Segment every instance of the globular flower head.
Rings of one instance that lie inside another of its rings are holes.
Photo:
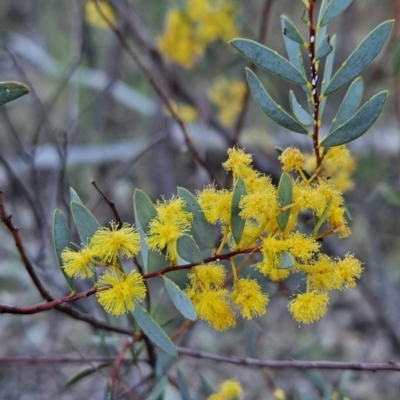
[[[218,190],[212,186],[208,186],[198,193],[198,201],[201,207],[204,214],[205,219],[211,224],[215,224],[219,222],[224,225],[230,225],[230,214],[231,206],[232,192],[227,190]]]
[[[66,274],[71,277],[76,277],[85,278],[93,276],[94,272],[93,259],[94,255],[93,251],[89,248],[83,248],[78,251],[74,251],[66,247],[61,254],[63,268]]]
[[[233,327],[236,323],[235,316],[228,301],[228,291],[224,289],[195,291],[189,289],[186,294],[191,298],[197,314],[199,318],[204,320],[216,330],[221,331]]]
[[[290,147],[285,149],[279,157],[279,159],[282,164],[282,170],[286,172],[292,171],[293,170],[297,170],[295,171],[301,170],[304,162],[304,157],[302,153],[301,153],[299,149],[292,147]]]
[[[288,303],[288,309],[291,314],[296,321],[307,324],[315,321],[319,319],[326,313],[327,309],[327,305],[329,302],[329,298],[326,293],[310,292],[306,292],[308,293],[299,294],[292,300]]]
[[[201,265],[194,267],[188,275],[189,280],[190,279],[192,286],[200,286],[208,289],[213,288],[221,288],[223,285],[225,277],[225,270],[223,266],[219,264],[215,263],[210,263],[206,265]]]
[[[100,228],[92,237],[89,244],[91,251],[100,259],[107,262],[112,261],[114,264],[117,256],[130,258],[135,256],[140,250],[140,237],[133,227],[128,224],[124,223],[122,227],[121,227],[116,223],[112,221],[110,228],[104,227]]]
[[[339,278],[340,284],[339,290],[340,289],[353,288],[355,285],[355,279],[360,277],[363,269],[360,261],[356,259],[353,255],[347,254],[343,260],[339,260],[336,265],[336,270]]]
[[[209,396],[207,400],[234,400],[238,399],[241,394],[242,394],[243,390],[240,384],[237,380],[232,379],[222,382],[221,384],[218,392],[213,394]]]
[[[113,270],[107,270],[98,280],[98,286],[99,290],[96,294],[99,302],[107,312],[116,315],[120,315],[134,310],[136,303],[140,302],[146,297],[146,288],[142,276],[137,272],[132,270],[129,274],[125,274],[119,271]]]
[[[268,303],[268,297],[262,293],[260,286],[256,280],[244,279],[242,278],[235,281],[233,290],[231,294],[231,299],[234,304],[239,307],[240,311],[244,318],[248,319],[252,319],[253,317],[263,315],[266,311],[266,306]]]

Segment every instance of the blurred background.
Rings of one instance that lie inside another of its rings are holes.
[[[114,218],[112,212],[91,183],[92,178],[115,203],[123,220],[133,222],[132,196],[135,188],[144,190],[154,201],[162,196],[169,199],[180,185],[194,192],[210,182],[210,177],[196,161],[178,126],[169,116],[151,85],[123,48],[119,39],[91,15],[84,0],[2,0],[0,7],[0,81],[13,80],[25,83],[33,90],[29,95],[0,108],[0,186],[8,211],[12,214],[37,273],[54,298],[67,295],[68,289],[57,266],[52,241],[51,228],[54,209],[61,209],[72,223],[69,211],[69,187],[73,187],[98,220],[105,225]],[[390,96],[382,115],[367,134],[350,146],[357,161],[353,190],[345,194],[352,219],[352,234],[348,239],[327,241],[325,251],[340,256],[352,251],[364,264],[364,272],[355,290],[334,293],[327,315],[320,321],[309,326],[298,326],[286,311],[287,297],[265,280],[264,287],[271,299],[267,315],[225,332],[216,332],[200,321],[194,325],[176,342],[190,348],[225,355],[263,358],[374,362],[400,359],[400,268],[399,89],[400,50],[396,46],[400,29],[396,24],[391,40],[363,75],[366,100],[379,91],[389,88]],[[275,148],[293,145],[310,150],[311,141],[301,135],[284,131],[264,116],[250,97],[247,115],[240,119],[237,97],[243,96],[244,61],[223,38],[212,41],[189,68],[175,63],[159,51],[160,38],[164,33],[169,9],[183,5],[177,0],[110,0],[111,17],[160,87],[177,105],[186,121],[192,144],[219,182],[229,182],[221,166],[228,148],[237,143],[253,154],[256,167],[277,181],[280,171]],[[0,315],[0,399],[102,399],[111,369],[102,368],[66,388],[68,380],[82,370],[99,365],[90,361],[90,357],[115,357],[127,337],[99,330],[54,310],[30,316]],[[348,399],[400,399],[400,374],[393,372],[356,372],[343,375],[343,371],[307,372],[296,370],[259,370],[182,357],[169,364],[168,373],[173,377],[180,368],[192,386],[200,385],[199,372],[215,387],[224,379],[235,377],[243,384],[246,399],[271,399],[276,388],[283,388],[288,399],[297,399],[299,390],[308,393],[310,399],[322,398],[322,387],[337,388],[341,381]],[[233,0],[236,33],[241,37],[261,41],[285,56],[279,18],[283,12],[307,34],[301,21],[303,3],[291,0]],[[346,12],[329,26],[330,34],[337,32],[338,43],[334,69],[338,68],[365,36],[382,21],[400,16],[400,0],[355,0]],[[4,226],[0,224],[0,303],[19,305],[36,304],[42,300],[21,263],[12,239]],[[156,283],[151,282],[153,313],[169,334],[173,334],[183,322]],[[259,71],[259,76],[277,102],[288,109],[288,91],[293,88],[290,83]],[[72,304],[74,308],[120,326],[128,326],[125,319],[115,320],[104,314],[92,298]],[[75,364],[59,362],[35,363],[6,361],[10,356],[54,356],[79,358]],[[345,93],[345,88],[329,97],[321,131],[326,133]],[[123,379],[128,387],[133,387],[145,370],[127,369]],[[165,399],[179,398],[172,378]],[[117,398],[144,398],[128,392]],[[74,238],[79,241],[71,223]]]

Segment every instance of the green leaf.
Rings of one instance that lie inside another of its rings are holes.
[[[321,42],[317,49],[316,56],[315,58],[318,60],[321,59],[329,54],[333,49],[330,43],[329,42],[330,38],[328,34]]]
[[[191,301],[183,291],[171,280],[167,277],[163,276],[164,283],[167,291],[173,303],[179,312],[187,319],[194,321],[198,318],[194,307]]]
[[[243,180],[240,177],[236,182],[232,195],[231,208],[231,227],[232,235],[236,244],[239,244],[245,225],[245,220],[240,217],[239,214],[241,210],[239,204],[242,198],[246,193],[246,188]]]
[[[356,139],[365,133],[372,125],[376,120],[380,114],[386,101],[388,95],[387,91],[383,91],[374,96],[364,104],[356,114],[344,124],[340,126],[334,131],[324,138],[321,143],[321,146],[326,147],[332,147],[341,145],[347,143]]]
[[[71,243],[70,236],[69,228],[66,219],[64,215],[60,210],[56,209],[54,213],[53,220],[53,242],[56,256],[58,264],[63,274],[68,285],[73,292],[75,289],[75,280],[67,275],[64,270],[61,255],[64,249],[69,248]]]
[[[282,19],[284,23],[283,32],[284,36],[288,37],[290,39],[295,42],[296,42],[301,45],[304,45],[306,42],[296,27],[292,22],[286,15],[281,15],[281,21]]]
[[[21,83],[17,82],[0,82],[0,106],[16,99],[29,93],[30,89],[25,85]]]
[[[378,192],[385,198],[385,200],[394,205],[399,206],[400,206],[400,197],[390,186],[385,183],[380,183],[377,188]]]
[[[289,99],[291,110],[293,114],[299,123],[303,125],[312,125],[314,121],[310,114],[302,108],[302,107],[298,102],[293,91],[289,91]]]
[[[319,370],[315,369],[310,369],[305,371],[308,377],[317,390],[319,390],[320,393],[324,393],[326,388],[326,385],[324,381],[323,376]]]
[[[214,247],[214,241],[212,235],[210,226],[204,217],[204,213],[195,197],[186,189],[178,186],[178,194],[185,202],[185,211],[190,212],[193,216],[192,228],[191,235],[194,236],[193,233],[197,234],[200,239],[208,248],[213,249]]]
[[[396,76],[398,76],[400,71],[400,38],[396,40],[396,42],[395,49],[393,53],[393,74]]]
[[[155,252],[150,251],[145,240],[147,231],[149,230],[149,224],[151,220],[157,217],[157,211],[154,205],[148,196],[143,191],[136,189],[134,193],[133,199],[135,223],[136,228],[140,236],[140,244],[141,248],[140,252],[143,264],[143,269],[147,274],[150,263],[150,260],[152,257],[151,253]]]
[[[75,202],[83,204],[82,203],[82,202],[79,196],[75,190],[71,187],[70,188],[70,200]]]
[[[207,380],[202,374],[198,374],[200,375],[200,381],[203,393],[204,393],[204,395],[208,397],[209,396],[214,393],[214,390],[210,383]]]
[[[316,223],[312,232],[313,237],[314,236],[317,235],[319,230],[325,221],[330,208],[332,203],[332,197],[330,197],[326,205],[322,214]]]
[[[71,200],[71,209],[73,218],[76,226],[79,233],[82,244],[86,246],[89,240],[101,226],[93,215],[83,204]]]
[[[161,396],[165,395],[165,389],[167,385],[168,380],[167,376],[165,376],[159,380],[153,388],[150,393],[146,398],[146,400],[160,400]]]
[[[285,47],[290,63],[294,65],[297,70],[305,77],[304,63],[301,50],[299,44],[291,40],[287,36],[283,35]],[[280,21],[281,19],[281,27],[283,31],[286,23],[285,16],[281,16]]]
[[[278,202],[282,208],[292,203],[292,197],[293,187],[292,180],[287,173],[283,172],[279,182],[278,189]],[[287,209],[282,213],[277,216],[278,225],[281,231],[284,231],[288,222],[291,210]]]
[[[178,386],[181,397],[182,400],[191,400],[191,399],[188,386],[185,378],[180,369],[178,369],[177,372],[178,382]]]
[[[327,57],[325,63],[323,79],[321,86],[321,92],[323,92],[326,86],[327,86],[331,79],[333,68],[334,59],[336,46],[336,35],[334,35],[331,40],[330,45],[332,46],[332,50]],[[320,103],[319,110],[319,120],[323,119],[322,118],[326,103],[327,98],[325,96]]]
[[[256,42],[245,39],[232,39],[230,42],[241,54],[258,66],[282,78],[301,85],[305,85],[307,82],[305,78],[297,68],[276,52]]]
[[[112,363],[110,362],[106,362],[94,367],[90,367],[83,370],[76,374],[72,377],[65,383],[64,388],[66,389],[72,386],[84,378],[96,372],[98,372],[102,369],[112,365]]]
[[[379,53],[383,47],[388,37],[394,23],[393,19],[379,24],[362,42],[342,65],[333,77],[323,92],[324,97],[325,96],[329,95],[348,83],[364,71]]]
[[[348,8],[348,7],[352,2],[354,0],[331,0],[326,8],[326,9],[319,23],[319,26],[324,26],[328,24]]]
[[[344,371],[344,373],[343,373],[339,383],[338,389],[342,392],[344,391],[354,376],[354,372],[352,371]]]
[[[292,255],[287,251],[284,251],[280,253],[280,264],[278,268],[281,269],[286,269],[293,268],[295,264],[295,261]]]
[[[146,235],[149,229],[149,224],[151,220],[157,217],[157,212],[156,208],[149,197],[146,193],[138,189],[136,189],[134,193],[134,206],[135,216],[137,217],[136,222],[140,222],[139,223]]]
[[[192,236],[187,234],[183,234],[178,238],[177,243],[177,251],[179,255],[182,259],[187,261],[191,263],[198,264],[203,262],[203,258],[198,246],[197,245]]]
[[[274,102],[268,94],[260,82],[257,77],[250,69],[246,69],[246,73],[249,86],[252,94],[255,100],[263,112],[271,119],[278,124],[292,131],[304,134],[308,133],[307,129],[303,126],[287,113],[283,110],[281,106]]]
[[[324,16],[326,9],[328,5],[328,0],[322,0],[320,7],[318,18],[318,26],[321,26],[319,30],[318,29],[318,33],[322,31],[321,30],[325,28],[326,30],[326,25],[322,27],[320,24],[323,16]],[[322,36],[325,36],[325,32],[324,35]]]
[[[175,346],[168,336],[157,323],[141,305],[137,303],[132,313],[133,317],[144,333],[152,342],[168,354],[172,356],[177,356],[177,352]]]
[[[361,76],[353,81],[348,90],[335,117],[332,122],[329,132],[330,133],[337,129],[341,125],[348,121],[357,111],[359,107],[362,98],[363,90],[363,82]]]

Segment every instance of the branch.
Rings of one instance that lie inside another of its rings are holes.
[[[63,356],[59,357],[25,356],[11,356],[7,357],[0,357],[0,364],[7,363],[14,363],[37,364],[71,364],[94,363],[106,363],[108,362],[112,364],[115,360],[113,358],[101,357],[82,358]],[[131,363],[133,359],[127,358],[120,359],[121,363]],[[136,362],[148,362],[148,359],[137,359]]]
[[[11,314],[24,314],[22,315],[34,314],[52,309],[62,304],[73,301],[88,297],[96,293],[98,290],[97,288],[93,288],[87,291],[77,294],[73,294],[55,300],[49,301],[35,305],[31,306],[12,306],[0,304],[0,314],[6,313]]]
[[[379,371],[400,371],[400,363],[393,361],[379,363],[349,362],[317,361],[305,361],[289,360],[285,361],[263,360],[250,358],[221,356],[201,351],[197,351],[177,346],[176,347],[179,354],[201,359],[205,359],[250,367],[262,368],[264,367],[276,369],[292,368],[297,369],[319,369],[342,370],[347,370],[370,371],[374,372]]]

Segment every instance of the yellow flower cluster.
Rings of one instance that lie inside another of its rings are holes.
[[[98,288],[97,297],[99,302],[104,308],[108,312],[115,315],[120,315],[134,309],[136,303],[141,301],[146,295],[146,288],[142,276],[137,272],[132,270],[129,274],[125,274],[122,270],[118,268],[118,257],[132,258],[140,251],[140,237],[133,227],[127,224],[120,227],[115,223],[111,221],[111,228],[101,227],[90,240],[87,246],[77,251],[66,248],[61,254],[64,271],[68,276],[84,278],[93,276],[95,271],[96,267],[105,267],[106,271],[98,278]]]
[[[240,384],[237,380],[232,379],[222,382],[217,393],[212,394],[206,399],[209,400],[238,400],[240,395],[242,394],[243,390]]]
[[[251,266],[273,281],[280,281],[288,278],[292,273],[302,273],[305,277],[305,290],[292,297],[288,303],[288,310],[295,320],[302,323],[310,323],[325,315],[329,301],[329,291],[353,288],[362,272],[361,262],[349,253],[342,259],[330,257],[321,252],[321,239],[334,233],[343,238],[350,233],[346,223],[344,202],[341,190],[337,188],[331,180],[318,174],[304,171],[304,155],[297,149],[289,148],[279,156],[283,166],[286,182],[290,187],[290,197],[281,205],[280,184],[277,188],[268,177],[253,169],[252,156],[237,148],[228,149],[228,160],[222,164],[225,170],[232,173],[234,186],[240,186],[241,194],[233,209],[234,190],[220,189],[210,185],[197,193],[197,199],[205,219],[210,225],[219,225],[222,234],[216,256],[230,262],[232,277],[226,278],[226,267],[218,262],[204,263],[191,267],[188,277],[190,282],[185,291],[192,302],[199,318],[205,321],[216,330],[225,330],[236,325],[236,310],[244,319],[251,319],[264,314],[269,300],[257,280],[239,276],[246,262],[236,268],[234,256],[224,256],[223,249],[227,246],[236,254],[254,252],[260,253],[261,258]],[[146,291],[142,276],[137,271],[123,272],[119,258],[133,258],[140,251],[140,235],[128,224],[120,226],[112,222],[110,228],[100,228],[82,249],[75,251],[66,248],[62,253],[63,268],[68,276],[84,278],[91,277],[98,267],[106,269],[97,279],[97,299],[106,311],[116,315],[132,311],[137,303],[145,297]],[[194,215],[187,211],[185,202],[180,196],[176,196],[169,200],[162,199],[155,204],[155,216],[145,228],[145,244],[148,248],[162,253],[172,266],[177,266],[179,259],[177,244],[180,237],[191,231]],[[323,158],[322,171],[329,170],[333,171],[336,165],[345,165],[349,156],[347,150],[342,147],[334,151],[328,149]],[[235,223],[239,218],[241,229],[239,237]],[[308,214],[311,218],[298,218]],[[297,177],[289,175],[293,170]],[[282,216],[286,219],[283,225]]]
[[[234,124],[235,118],[241,109],[243,100],[246,92],[246,83],[242,80],[232,79],[230,80],[224,77],[219,77],[208,91],[208,96],[213,105],[216,107],[218,114],[218,119],[223,126],[229,128]]]
[[[237,306],[243,317],[247,319],[262,315],[266,312],[266,306],[268,302],[268,297],[262,293],[261,288],[257,281],[243,278],[235,279],[233,289],[231,293],[224,288],[225,272],[223,265],[212,263],[194,267],[189,275],[190,284],[186,290],[188,296],[194,304],[198,317],[206,321],[216,330],[224,330],[234,326],[236,322],[236,318],[233,307]]]
[[[186,68],[192,68],[195,62],[204,52],[206,47],[212,42],[219,39],[227,41],[232,38],[238,33],[235,24],[235,17],[234,6],[231,0],[184,0],[181,8],[171,9],[167,14],[164,33],[158,39],[158,45],[161,52],[166,58]]]

